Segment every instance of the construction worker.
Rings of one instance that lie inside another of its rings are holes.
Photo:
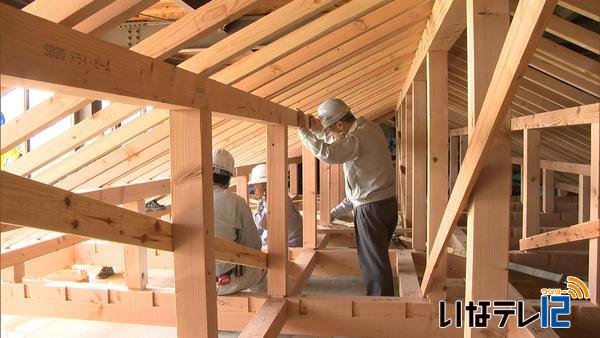
[[[252,186],[255,192],[258,202],[257,207],[253,214],[254,219],[262,241],[262,246],[267,246],[268,239],[267,228],[267,204],[266,200],[267,186],[267,169],[265,164],[260,164],[253,168],[251,172],[248,184]],[[303,243],[302,217],[299,211],[288,194],[286,201],[287,213],[288,239],[288,247],[301,247]]]
[[[234,160],[231,154],[223,149],[213,150],[213,187],[214,209],[214,231],[217,238],[233,242],[240,245],[260,250],[261,246],[260,238],[254,223],[251,210],[243,198],[227,190],[234,172]],[[217,295],[223,295],[232,294],[247,289],[258,290],[266,274],[265,270],[258,268],[217,261],[215,273],[217,277]]]
[[[377,124],[362,118],[355,118],[349,107],[339,98],[325,100],[318,108],[318,115],[323,127],[322,130],[309,130],[313,125],[310,118],[306,119],[305,115],[300,111],[298,116],[299,130],[299,137],[303,145],[321,161],[334,164],[342,164],[346,180],[345,189],[347,198],[331,211],[331,217],[336,218],[353,210],[358,255],[362,274],[367,288],[367,295],[378,296],[393,296],[394,292],[392,272],[388,254],[388,247],[398,220],[397,205],[395,194],[395,175],[387,142],[382,130]]]

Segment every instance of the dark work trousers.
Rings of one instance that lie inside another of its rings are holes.
[[[388,247],[398,220],[397,205],[396,197],[393,197],[385,200],[364,204],[355,208],[354,213],[355,232],[358,256],[361,270],[367,289],[367,296],[394,296],[393,277],[388,252]]]

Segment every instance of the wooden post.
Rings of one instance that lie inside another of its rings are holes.
[[[591,126],[591,160],[590,183],[591,187],[590,208],[590,218],[595,219],[600,219],[600,123],[593,123]],[[589,285],[591,302],[596,305],[600,305],[600,251],[599,238],[590,240],[589,247]]]
[[[579,175],[579,181],[578,190],[579,188],[578,197],[578,223],[582,223],[590,220],[590,176]]]
[[[287,127],[284,125],[267,125],[267,185],[268,189],[267,200],[268,210],[267,227],[269,235],[268,238],[268,295],[275,297],[284,297],[287,295],[288,280],[288,238],[287,209],[286,205],[288,196],[287,185],[287,173],[288,165],[287,161],[288,147],[288,140]]]
[[[426,93],[427,90],[426,83],[423,79],[414,81],[412,86],[413,92],[412,101],[412,165],[412,195],[411,193],[412,205],[413,249],[424,251],[427,237],[427,207],[426,203],[427,163],[427,129],[426,119],[427,115],[426,102],[427,98]]]
[[[540,130],[524,129],[524,147],[523,170],[522,184],[523,196],[523,238],[539,234],[540,194],[540,160],[539,156],[540,140]]]
[[[554,212],[554,191],[555,193],[554,184],[554,171],[547,169],[543,169],[543,203],[542,201],[543,207],[543,211],[546,213],[550,213]]]
[[[403,116],[404,102],[402,102],[399,107],[396,111],[395,122],[396,120],[396,192],[399,209],[399,211],[403,216],[404,212],[404,204],[403,197],[404,191],[403,182],[403,176],[402,169],[405,165],[403,157],[404,155],[404,150],[403,143],[404,145],[403,132]],[[406,226],[404,223],[403,225],[405,228]]]
[[[405,128],[404,138],[405,140],[405,176],[404,174],[405,182],[404,186],[405,188],[405,195],[404,193],[405,201],[405,211],[404,220],[408,227],[412,227],[413,222],[412,221],[412,196],[413,186],[412,182],[413,168],[413,161],[412,157],[413,147],[412,145],[413,141],[412,123],[413,115],[412,89],[406,98],[404,122]],[[424,243],[425,239],[423,238],[419,240]],[[413,245],[414,243],[414,231],[413,233]],[[424,251],[424,244],[423,249]]]
[[[298,181],[299,181],[298,174],[298,163],[290,163],[289,166],[289,181],[290,193],[295,196],[299,194]]]
[[[461,136],[460,137],[460,143],[459,148],[460,146],[460,153],[459,155],[460,157],[459,162],[461,166],[466,155],[467,147],[468,149],[468,135],[463,135]]]
[[[306,147],[302,147],[302,172],[303,208],[303,247],[306,248],[315,249],[317,244],[316,230],[317,228],[316,216],[317,204],[317,172],[317,160]]]
[[[338,205],[344,198],[342,194],[344,186],[342,164],[332,164],[330,167],[330,207],[332,208]]]
[[[456,180],[460,166],[460,161],[459,157],[460,151],[460,136],[450,136],[449,139],[449,190],[451,191],[456,181]]]
[[[320,187],[320,202],[319,206],[320,214],[320,225],[329,225],[331,222],[330,215],[331,207],[331,165],[320,160],[320,179],[319,183]]]
[[[467,248],[465,302],[483,300],[496,300],[507,299],[508,275],[509,226],[511,185],[511,157],[510,113],[506,115],[494,137],[490,152],[494,156],[488,156],[471,196],[471,203],[468,210],[467,231]],[[509,10],[508,1],[467,0],[468,100],[468,133],[470,141],[484,100],[509,27]],[[484,330],[470,328],[465,324],[465,337],[486,337],[496,334],[489,332],[498,328],[495,321]]]
[[[427,167],[427,204],[426,208],[427,214],[427,254],[429,255],[439,227],[448,199],[448,96],[448,59],[446,51],[430,51],[427,56]],[[445,253],[433,278],[433,285],[430,291],[426,296],[430,299],[437,300],[446,298],[447,259]]]
[[[247,202],[245,203],[249,203],[248,184],[248,176],[246,175],[236,176],[237,183],[236,187],[236,191],[237,195],[241,196]]]
[[[172,207],[175,285],[177,322],[177,337],[217,337],[217,323],[213,213],[212,154],[211,155],[212,139],[211,112],[207,110],[177,110],[170,113],[170,140]]]
[[[124,245],[124,262],[126,286],[132,290],[144,290],[146,287],[148,279],[147,252],[147,248],[133,245]],[[144,199],[124,204],[124,207],[130,210],[140,213],[144,213],[145,204]]]

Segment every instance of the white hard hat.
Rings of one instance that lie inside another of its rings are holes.
[[[233,176],[235,172],[234,157],[226,150],[221,148],[219,149],[213,150],[212,155],[213,169],[213,173],[222,174],[227,174]]]
[[[266,164],[259,164],[253,168],[251,172],[250,177],[248,184],[266,183],[267,181],[267,169]]]
[[[330,98],[321,104],[318,109],[318,115],[321,122],[322,122],[323,128],[327,128],[334,124],[340,119],[350,112],[350,108],[340,99],[336,98]]]

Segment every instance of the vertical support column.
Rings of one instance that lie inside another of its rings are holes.
[[[510,203],[511,187],[511,161],[510,114],[506,114],[494,136],[490,151],[493,156],[488,156],[471,196],[471,203],[468,210],[468,216],[465,302],[482,300],[507,299]],[[488,88],[509,27],[509,10],[507,1],[467,0],[467,4],[468,96],[468,134],[470,139]],[[501,336],[503,332],[489,332],[497,328],[497,318],[493,318],[487,329],[474,329],[465,324],[465,337],[478,337]]]
[[[591,181],[590,176],[579,175],[578,196],[578,222],[582,223],[590,220],[590,185]]]
[[[331,165],[320,160],[320,202],[319,206],[320,214],[320,225],[329,225],[331,222],[330,216],[330,212],[332,208],[331,203]]]
[[[467,150],[468,146],[468,135],[462,135],[458,138],[460,138],[459,145],[460,149],[459,160],[459,166],[462,165],[463,162],[466,155]]]
[[[267,125],[267,183],[268,191],[267,198],[268,210],[267,227],[269,235],[268,238],[268,295],[275,297],[284,297],[287,295],[288,278],[288,242],[287,209],[286,205],[288,196],[287,185],[287,175],[288,165],[287,161],[288,139],[287,127],[284,125]]]
[[[413,167],[413,161],[412,156],[413,148],[412,123],[413,115],[412,88],[406,96],[405,113],[404,119],[405,131],[404,135],[405,141],[405,185],[404,183],[405,191],[405,211],[404,220],[408,227],[412,227],[413,222],[412,221],[412,195],[413,187],[412,183]],[[414,243],[414,231],[413,233],[413,245]],[[424,237],[420,240],[422,240],[424,245]]]
[[[332,208],[338,205],[344,198],[342,194],[344,182],[343,181],[343,172],[341,164],[331,164],[330,167],[330,207]]]
[[[133,245],[124,245],[125,281],[128,289],[135,290],[144,290],[146,287],[148,279],[147,254],[147,248]],[[124,207],[128,209],[142,214],[144,210],[144,199],[124,204]]]
[[[290,163],[289,166],[289,181],[290,193],[293,195],[297,195],[299,194],[298,183],[299,179],[298,178],[298,164],[296,163]]]
[[[600,123],[593,123],[591,126],[591,170],[590,183],[591,187],[590,192],[590,219],[600,219]],[[599,238],[590,240],[589,247],[589,269],[588,273],[589,279],[590,298],[592,303],[596,305],[600,305],[600,247]]]
[[[248,177],[247,175],[243,175],[241,176],[237,176],[236,178],[237,182],[236,189],[236,194],[240,196],[245,200],[247,204],[249,203],[248,184]]]
[[[459,155],[460,151],[460,136],[450,136],[449,139],[449,194],[453,188],[457,178],[460,165]]]
[[[427,92],[426,83],[423,79],[414,81],[412,86],[413,92],[412,98],[413,102],[412,106],[413,110],[412,125],[413,146],[412,151],[413,166],[412,171],[412,213],[413,235],[413,249],[424,251],[427,237],[427,207],[426,203],[427,163],[427,120],[426,122],[427,113],[426,102],[427,98],[426,94]]]
[[[427,56],[427,135],[428,139],[427,146],[427,254],[429,258],[448,200],[448,95],[448,59],[446,51],[430,51]],[[447,254],[443,253],[437,270],[432,277],[432,287],[427,295],[429,299],[438,300],[446,298]]]
[[[306,147],[302,147],[302,172],[303,206],[303,248],[316,249],[317,233],[316,213],[317,207],[317,172],[317,160]]]
[[[14,265],[12,268],[12,279],[8,280],[5,281],[7,282],[18,283],[22,283],[25,275],[25,263],[21,263]]]
[[[550,213],[554,212],[554,196],[555,192],[554,185],[554,171],[547,169],[543,169],[543,200],[542,205],[543,203],[543,209],[544,213]]]
[[[404,146],[403,123],[403,119],[404,101],[403,101],[396,112],[396,157],[396,192],[398,204],[399,208],[398,209],[403,216],[404,214],[404,186],[404,178],[403,169],[405,165],[403,155],[404,157]],[[405,228],[406,226],[404,223],[403,225]]]
[[[217,337],[217,312],[216,305],[213,206],[212,161],[212,135],[211,112],[207,110],[177,110],[170,113],[170,141],[172,209],[175,284],[177,323],[177,337]]]
[[[524,147],[523,170],[522,182],[523,202],[523,238],[539,234],[539,230],[540,198],[539,194],[540,188],[540,160],[539,156],[540,140],[540,130],[524,129]]]

